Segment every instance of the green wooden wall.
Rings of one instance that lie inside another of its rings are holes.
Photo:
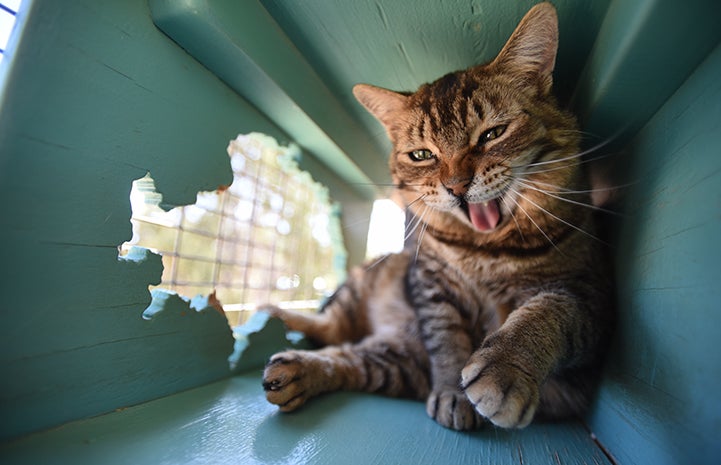
[[[0,437],[7,437],[127,406],[226,376],[233,340],[224,318],[212,309],[198,313],[176,298],[151,322],[140,317],[150,300],[147,284],[160,282],[161,264],[156,255],[139,264],[118,260],[117,246],[131,237],[129,194],[132,180],[151,172],[168,205],[193,203],[198,190],[212,190],[232,179],[225,146],[240,132],[262,131],[288,143],[288,136],[156,28],[145,0],[39,0],[25,1],[18,20],[27,23],[4,88],[0,124],[0,296]],[[329,185],[339,186],[336,176],[308,157],[304,163]],[[364,214],[368,210],[368,201],[335,188],[336,195]]]
[[[616,254],[619,291],[619,326],[608,369],[591,418],[591,428],[621,464],[687,464],[718,463],[721,450],[718,434],[721,429],[721,402],[718,395],[718,386],[721,379],[721,352],[717,349],[721,336],[721,198],[721,45],[712,53],[648,122],[625,150],[623,169],[628,169],[627,178],[636,182],[627,197],[618,236],[619,246]]]

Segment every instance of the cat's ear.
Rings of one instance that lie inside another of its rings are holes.
[[[552,88],[552,73],[554,68],[558,44],[558,21],[555,7],[549,3],[541,3],[534,6],[523,18],[493,63],[498,66],[532,79],[537,79],[542,93],[547,94]]]
[[[396,116],[405,109],[408,97],[402,94],[382,88],[366,84],[358,84],[353,87],[353,93],[358,101],[388,129],[393,126],[393,122]]]

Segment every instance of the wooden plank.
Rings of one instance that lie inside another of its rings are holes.
[[[46,356],[54,351],[63,352],[100,344],[105,341],[134,337],[135,324],[141,317],[143,309],[150,304],[149,283],[158,282],[162,269],[159,256],[151,256],[143,263],[118,261],[116,248],[70,246],[60,245],[54,247],[29,241],[25,242],[11,237],[14,249],[3,255],[10,266],[0,269],[0,276],[5,286],[3,295],[8,311],[2,316],[7,320],[0,343],[0,364],[31,357]],[[126,318],[132,329],[119,323]],[[144,334],[163,333],[158,328]]]
[[[634,1],[616,0],[611,3],[576,90],[576,107],[585,131],[606,137],[625,129],[626,138],[632,137],[675,91],[704,59],[721,39],[721,32],[717,19],[721,14],[721,4],[716,0],[693,0],[683,3],[664,0],[640,0]]]
[[[489,0],[450,0],[442,2],[431,0],[402,0],[366,2],[326,2],[322,0],[308,0],[299,3],[280,0],[261,0],[264,6],[323,79],[336,94],[351,102],[350,88],[354,83],[365,82],[400,90],[412,90],[422,83],[434,80],[446,73],[489,61],[499,52],[521,18],[537,1],[500,2]],[[572,91],[577,77],[592,46],[610,1],[580,2],[563,0],[554,2],[558,11],[560,32],[559,57],[555,74],[559,93],[566,96]]]
[[[0,217],[0,286],[3,298],[0,326],[0,436],[6,438],[137,403],[228,376],[233,339],[224,317],[213,310],[199,313],[177,300],[150,322],[140,316],[149,303],[148,284],[159,282],[161,267],[157,256],[141,264],[118,262],[116,246],[130,238],[130,182],[151,171],[169,204],[192,203],[198,190],[213,189],[231,179],[226,146],[241,131],[260,130],[282,138],[285,134],[162,34],[151,21],[146,1],[76,0],[64,2],[24,2],[26,26],[8,74],[0,119],[0,194],[3,199],[3,213]]]
[[[3,268],[2,275],[6,308],[0,341],[0,371],[4,380],[0,389],[0,414],[5,420],[0,427],[0,437],[10,437],[59,424],[68,420],[97,414],[189,388],[229,375],[228,356],[232,353],[233,340],[226,319],[213,308],[197,312],[178,298],[173,298],[151,322],[140,317],[150,301],[146,283],[157,282],[162,268],[158,256],[150,256],[146,263],[118,262],[116,248],[82,247],[57,247],[56,254],[50,253],[51,247],[41,247],[32,255],[26,254],[22,242],[14,241],[20,260],[8,255],[10,265],[22,263],[23,267]]]
[[[609,369],[591,420],[592,428],[620,463],[637,464],[718,463],[721,447],[717,437],[721,420],[721,403],[714,391],[721,378],[721,354],[716,348],[721,337],[721,290],[717,281],[721,273],[721,215],[721,79],[721,47],[717,46],[713,52],[649,122],[625,151],[628,176],[637,182],[626,200],[627,207],[619,236],[617,276],[619,285],[619,329]]]
[[[54,350],[49,353],[28,356],[0,365],[4,376],[1,414],[4,419],[0,434],[5,437],[53,426],[73,418],[92,416],[119,407],[137,404],[151,398],[170,394],[226,377],[229,371],[227,358],[232,350],[232,340],[227,322],[215,309],[206,309],[198,313],[179,300],[169,305],[150,322],[144,321],[135,314],[132,326],[127,324],[129,311],[142,312],[143,307],[137,307],[124,312],[125,329],[133,330],[122,339],[107,337],[100,342],[65,350]],[[99,324],[95,327],[86,324],[86,331],[102,331],[108,328]],[[108,405],[111,398],[114,406]]]
[[[578,422],[535,424],[522,431],[506,431],[489,427],[470,433],[461,433],[442,428],[427,417],[423,403],[362,394],[342,393],[330,394],[311,401],[301,410],[292,414],[281,414],[265,400],[257,372],[238,376],[213,384],[100,417],[72,423],[48,432],[30,436],[0,447],[0,457],[6,465],[70,463],[136,464],[183,463],[245,464],[292,463],[321,464],[379,464],[384,463],[441,464],[445,463],[502,465],[511,464],[611,464]]]
[[[374,183],[382,183],[388,178],[385,160],[368,141],[344,109],[257,1],[234,2],[222,1],[196,1],[176,2],[164,0],[150,1],[154,22],[174,40],[275,122],[301,146],[319,159],[340,177],[346,180],[351,188],[368,199],[376,198]],[[351,159],[346,153],[355,154]]]

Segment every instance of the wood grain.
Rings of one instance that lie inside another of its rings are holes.
[[[591,419],[591,427],[621,463],[638,464],[717,463],[721,448],[717,437],[721,406],[715,391],[721,377],[721,352],[717,349],[721,334],[721,241],[721,80],[721,48],[717,48],[651,119],[626,150],[628,175],[637,182],[628,194],[617,250],[619,294],[619,329],[608,371]]]

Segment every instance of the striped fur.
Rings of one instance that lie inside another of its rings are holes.
[[[400,197],[415,217],[412,223],[418,225],[417,246],[352,272],[320,314],[300,314],[268,306],[267,310],[324,347],[315,351],[287,351],[272,356],[263,374],[267,399],[285,411],[293,411],[314,395],[335,390],[358,390],[425,400],[428,414],[445,427],[461,430],[477,428],[486,420],[503,427],[525,427],[537,415],[555,419],[580,414],[587,406],[612,324],[611,289],[603,244],[596,238],[587,177],[579,160],[579,135],[573,115],[559,109],[550,91],[557,44],[557,21],[554,7],[546,3],[537,5],[527,14],[496,59],[488,64],[450,74],[407,95],[367,85],[355,86],[355,96],[385,127],[394,146],[389,165]]]

